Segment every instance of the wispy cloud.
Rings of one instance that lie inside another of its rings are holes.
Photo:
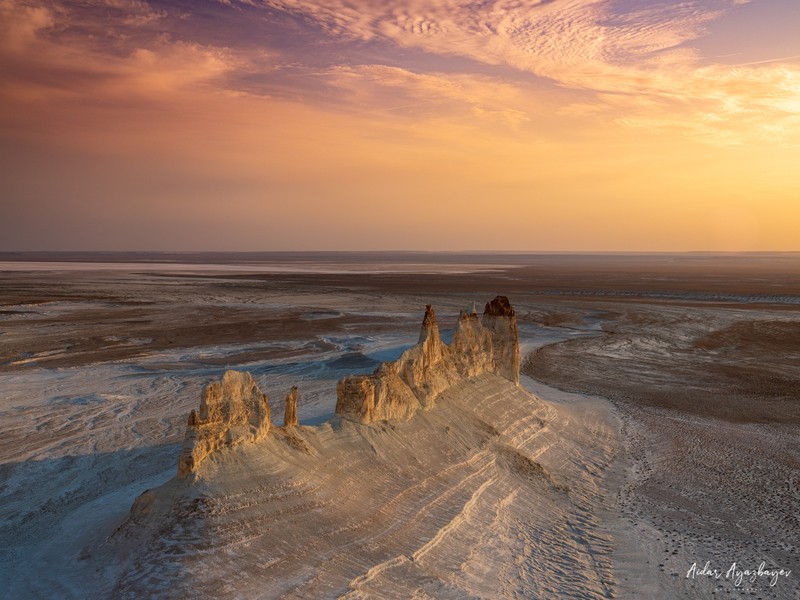
[[[690,44],[707,33],[709,25],[741,2],[726,0],[649,1],[626,4],[607,0],[433,0],[226,0],[217,5],[220,18],[237,7],[246,11],[236,23],[246,35],[221,40],[208,33],[208,21],[201,20],[180,29],[166,27],[166,23],[193,17],[165,3],[157,9],[144,0],[91,0],[75,5],[29,0],[0,0],[2,62],[10,94],[25,95],[74,92],[92,95],[118,92],[140,97],[214,81],[219,91],[276,95],[340,107],[345,105],[403,115],[403,108],[431,109],[461,106],[468,114],[511,124],[525,123],[539,101],[526,96],[532,83],[546,79],[565,91],[557,114],[587,118],[601,115],[624,127],[645,128],[654,132],[668,131],[710,143],[728,145],[762,139],[796,144],[800,68],[780,60],[731,65],[706,63]],[[260,38],[260,32],[275,25],[280,14],[295,28],[283,37]],[[402,55],[404,50],[418,53],[416,59],[368,60],[371,49],[383,48],[383,56],[392,55]],[[444,71],[441,61],[460,56],[478,66],[471,73],[467,64]],[[292,42],[291,35],[304,35],[303,40],[319,44],[319,32],[333,47]],[[265,56],[281,54],[281,61],[265,60]],[[394,103],[385,97],[390,89]],[[581,95],[570,98],[569,89]],[[518,74],[508,79],[508,69]]]
[[[0,54],[0,64],[5,82],[3,93],[9,99],[28,102],[77,101],[95,103],[117,101],[127,105],[142,100],[165,101],[166,95],[217,80],[241,67],[242,61],[227,49],[172,39],[162,35],[152,35],[145,44],[119,40],[119,35],[110,35],[112,41],[101,45],[96,36],[73,31],[74,27],[89,28],[100,24],[85,21],[63,5],[39,6],[9,0],[0,2],[0,39],[4,40]],[[102,7],[123,11],[120,16],[125,26],[140,27],[161,18],[161,13],[136,0],[103,0]]]
[[[638,101],[629,102],[630,114],[621,115],[619,123],[686,121],[688,132],[690,123],[712,113],[722,116],[715,126],[703,126],[703,140],[719,143],[746,142],[749,134],[740,118],[746,111],[759,136],[793,127],[793,122],[782,113],[793,108],[798,94],[797,80],[800,70],[790,65],[703,65],[690,43],[707,33],[707,26],[738,2],[718,1],[651,2],[629,10],[606,0],[565,0],[557,2],[521,2],[517,0],[496,0],[465,2],[456,0],[387,2],[372,0],[353,2],[341,0],[267,0],[260,5],[294,14],[315,22],[324,33],[339,39],[369,42],[379,39],[441,56],[460,55],[488,65],[502,65],[551,80],[561,86],[591,92],[654,98],[647,114],[634,112]],[[716,129],[722,132],[718,139],[709,133]],[[776,119],[782,123],[776,130],[772,125]]]
[[[524,109],[528,102],[517,87],[489,77],[476,75],[432,73],[418,73],[405,69],[380,65],[356,65],[330,68],[326,74],[329,84],[346,92],[348,104],[357,107],[371,107],[375,110],[386,111],[413,115],[418,118],[423,115],[432,116],[463,114],[471,118],[485,119],[507,125],[518,125],[530,120]]]

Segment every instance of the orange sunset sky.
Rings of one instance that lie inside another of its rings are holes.
[[[682,2],[593,0],[193,0],[100,0],[68,1],[0,0],[0,250],[609,250],[618,251],[749,250],[800,250],[800,2],[795,0],[687,0]]]

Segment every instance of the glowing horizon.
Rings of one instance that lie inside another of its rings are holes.
[[[800,251],[800,43],[792,26],[800,21],[800,4],[791,0],[700,0],[677,3],[594,0],[516,1],[243,0],[205,2],[125,0],[64,1],[0,0],[0,116],[3,190],[0,250],[259,250]]]

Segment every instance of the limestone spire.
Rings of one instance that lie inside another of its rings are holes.
[[[299,421],[297,415],[297,410],[298,388],[294,385],[285,400],[284,427],[299,427]]]

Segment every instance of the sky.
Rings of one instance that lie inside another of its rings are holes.
[[[0,0],[0,250],[212,250],[799,251],[800,237],[800,3],[796,0],[207,0]]]

